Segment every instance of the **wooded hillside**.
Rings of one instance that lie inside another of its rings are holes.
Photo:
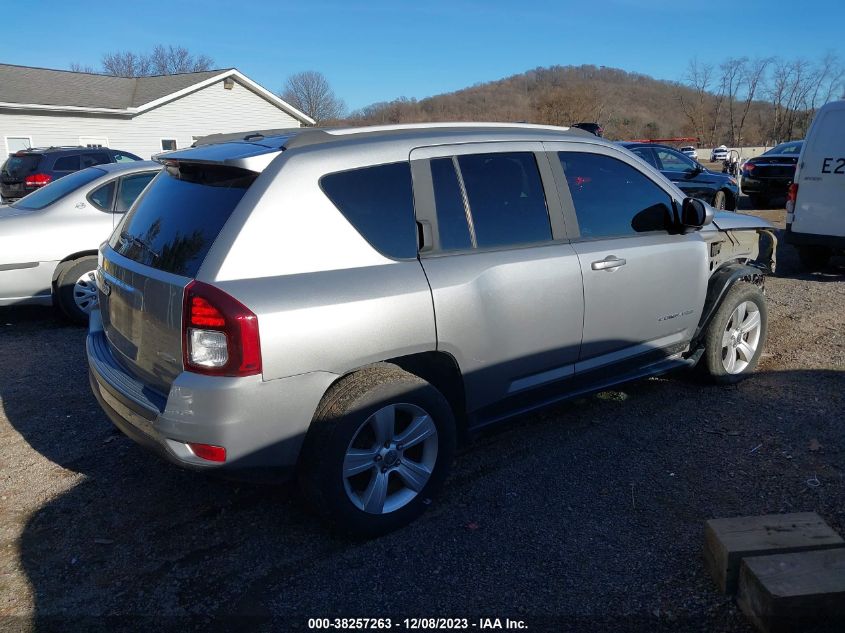
[[[557,66],[536,69],[499,80],[419,100],[404,98],[371,105],[351,115],[346,122],[358,125],[441,121],[519,121],[567,126],[577,122],[599,122],[610,139],[656,138],[686,136],[700,138],[701,145],[760,145],[802,137],[814,111],[828,92],[836,98],[841,87],[842,72],[837,59],[824,59],[833,66],[821,73],[822,63],[788,62],[771,59],[749,61],[745,58],[728,60],[717,69],[692,61],[684,83],[658,80],[648,76],[612,68],[591,66]]]

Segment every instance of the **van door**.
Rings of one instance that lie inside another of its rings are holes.
[[[679,235],[668,232],[672,216],[673,196],[624,154],[609,148],[594,147],[587,153],[580,144],[544,143],[553,153],[565,209],[570,209],[574,217],[567,216],[567,227],[577,225],[579,234],[572,242],[578,256],[584,282],[584,323],[583,340],[576,373],[617,365],[617,369],[640,366],[678,353],[686,349],[700,319],[707,290],[709,261],[706,244],[698,232]]]
[[[787,217],[787,223],[791,222],[791,232],[837,237],[845,237],[845,100],[826,105],[820,110],[812,124],[799,161],[798,176],[798,195],[792,218]]]
[[[432,291],[439,349],[453,356],[463,373],[468,410],[476,412],[499,403],[516,402],[535,388],[554,384],[572,377],[581,342],[583,307],[581,274],[576,254],[565,238],[562,216],[550,168],[540,143],[493,143],[417,149],[411,153],[416,208],[423,242],[420,257]],[[493,407],[478,415],[486,420],[497,416]]]

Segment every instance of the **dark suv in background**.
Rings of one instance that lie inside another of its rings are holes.
[[[34,148],[20,151],[10,155],[0,168],[0,203],[9,203],[21,198],[45,185],[73,172],[99,164],[138,161],[142,158],[128,152],[106,148],[79,147],[62,147]]]

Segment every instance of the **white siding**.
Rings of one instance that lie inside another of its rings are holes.
[[[107,137],[111,148],[132,152],[146,159],[161,151],[161,138],[172,138],[177,140],[178,147],[188,147],[192,142],[192,136],[258,129],[300,127],[299,121],[236,81],[232,90],[225,90],[221,81],[131,118],[59,114],[22,114],[11,111],[0,112],[0,163],[6,156],[5,136],[31,136],[33,147],[57,145],[78,145],[81,136]]]

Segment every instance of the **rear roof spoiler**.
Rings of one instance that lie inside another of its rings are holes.
[[[165,165],[169,163],[180,162],[203,164],[225,165],[257,173],[261,173],[284,149],[251,142],[223,142],[213,144],[206,144],[195,147],[161,153],[153,156],[153,160]]]

